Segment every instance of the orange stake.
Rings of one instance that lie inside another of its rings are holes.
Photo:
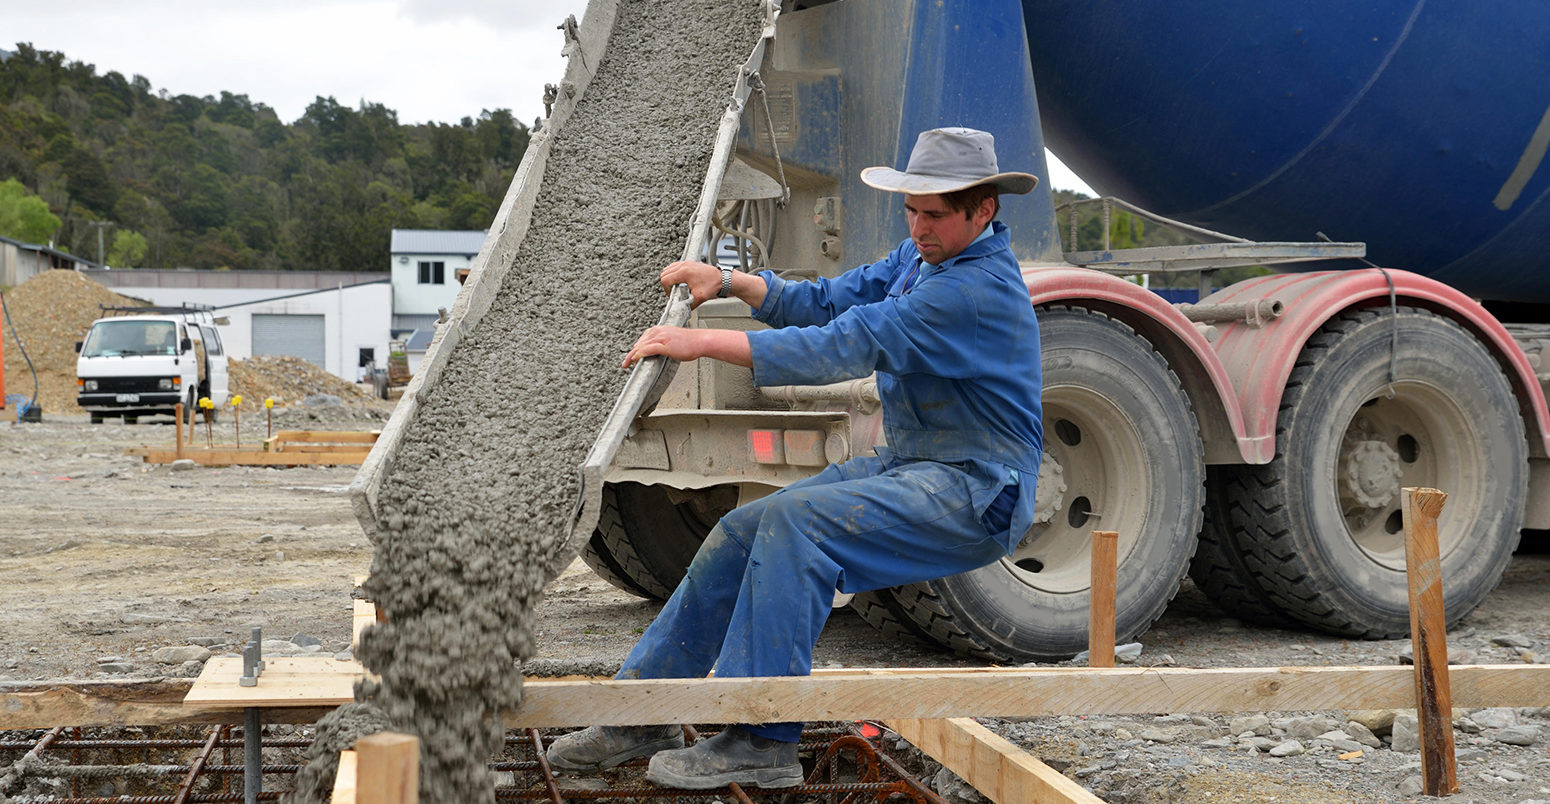
[[[1423,793],[1430,796],[1445,796],[1458,791],[1452,725],[1444,610],[1436,520],[1448,496],[1435,488],[1403,488],[1402,506],[1415,680],[1415,689],[1421,753]]]
[[[1094,530],[1092,534],[1092,547],[1090,593],[1089,667],[1115,667],[1115,629],[1117,578],[1117,532]]]
[[[175,454],[177,459],[183,459],[183,436],[184,414],[184,407],[182,403],[178,403],[174,405],[175,425]]]

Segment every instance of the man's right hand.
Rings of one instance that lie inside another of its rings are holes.
[[[718,267],[701,262],[691,261],[680,261],[668,265],[661,273],[661,283],[669,293],[674,285],[685,284],[691,293],[691,308],[696,308],[704,302],[718,297],[721,290],[721,271]],[[732,295],[757,309],[762,303],[768,287],[762,278],[735,270],[731,273]]]

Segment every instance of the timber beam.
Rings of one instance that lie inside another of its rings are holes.
[[[523,706],[504,717],[508,728],[542,728],[562,726],[984,717],[1417,708],[1412,667],[1299,667],[1262,668],[1088,668],[864,670],[817,671],[809,677],[634,680],[525,680]],[[46,682],[0,685],[0,730],[61,726],[153,725],[177,723],[238,723],[245,707],[264,707],[267,722],[312,722],[325,711],[353,699],[353,685],[362,674],[359,664],[315,657],[277,658],[255,687],[239,687],[240,659],[218,658],[207,661],[205,673],[193,686],[188,680]],[[1449,668],[1454,707],[1550,706],[1550,665],[1461,665]]]

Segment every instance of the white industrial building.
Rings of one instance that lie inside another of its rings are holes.
[[[386,368],[390,342],[404,341],[411,371],[416,371],[432,335],[440,308],[450,309],[461,287],[460,274],[465,275],[486,239],[483,231],[392,230],[389,272],[291,271],[239,271],[182,269],[82,270],[81,274],[125,295],[160,306],[209,305],[230,322],[220,330],[229,355],[238,358],[267,355],[292,355],[302,357],[347,381],[358,382],[371,368]]]
[[[392,327],[396,336],[406,336],[414,330],[431,331],[440,308],[451,309],[461,286],[458,273],[468,270],[487,237],[485,231],[396,229],[391,232],[390,255],[394,302]]]
[[[393,293],[388,275],[383,272],[219,271],[185,269],[137,270],[88,270],[80,273],[118,292],[159,306],[208,305],[230,322],[220,328],[229,356],[241,359],[265,355],[292,355],[304,358],[342,379],[356,383],[367,368],[385,368],[391,336]]]
[[[301,357],[350,382],[361,382],[372,368],[385,368],[388,351],[393,289],[386,279],[216,307],[215,314],[230,321],[221,331],[229,355],[240,357],[272,355],[292,355]]]

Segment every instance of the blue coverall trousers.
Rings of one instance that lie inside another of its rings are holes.
[[[727,513],[700,548],[681,583],[625,661],[617,678],[700,678],[715,668],[717,677],[789,676],[810,674],[813,648],[830,612],[834,591],[860,592],[934,579],[978,568],[1009,554],[1007,527],[983,523],[971,504],[975,480],[953,466],[927,461],[901,462],[893,458],[862,457],[835,466]],[[798,741],[801,723],[780,723],[751,727],[752,732],[775,740]]]

